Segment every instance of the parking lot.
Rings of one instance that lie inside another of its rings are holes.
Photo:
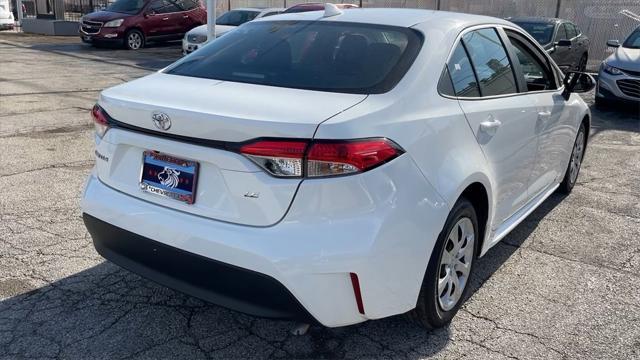
[[[577,186],[569,197],[554,195],[479,261],[471,295],[448,328],[428,332],[405,321],[402,316],[334,329],[313,326],[305,337],[290,335],[295,323],[256,318],[217,307],[157,285],[103,260],[95,251],[83,224],[79,204],[83,184],[93,164],[93,128],[89,113],[101,89],[140,77],[167,65],[181,56],[179,44],[158,45],[135,52],[116,49],[95,49],[80,43],[78,39],[3,33],[0,40],[0,359],[27,358],[115,359],[120,358],[359,358],[588,359],[640,359],[640,113],[632,109],[593,110],[592,136]],[[585,94],[585,101],[593,104],[593,94]]]

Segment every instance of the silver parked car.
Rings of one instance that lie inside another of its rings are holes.
[[[614,53],[604,60],[600,68],[596,96],[596,105],[602,105],[614,101],[620,101],[629,102],[636,105],[640,105],[640,27],[637,27],[627,38],[621,45],[618,40],[609,40],[606,45],[617,49]]]

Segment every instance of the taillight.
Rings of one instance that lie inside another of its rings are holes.
[[[301,177],[303,169],[303,158],[308,143],[304,141],[288,141],[266,140],[247,144],[241,147],[240,152],[256,163],[272,175],[280,177]]]
[[[109,122],[108,117],[104,111],[100,106],[96,104],[92,109],[91,113],[94,123],[96,133],[98,137],[102,138],[109,128]]]
[[[387,162],[402,154],[403,150],[390,140],[382,138],[374,138],[372,139],[365,139],[341,141],[327,140],[316,140],[311,142],[291,140],[261,140],[241,146],[240,152],[256,163],[272,175],[280,177],[320,177],[346,175],[364,172]]]
[[[395,144],[389,140],[385,139],[365,139],[361,140],[326,142],[319,141],[312,144],[307,156],[307,177],[316,177],[344,175],[366,171],[382,164],[398,156],[402,153],[401,149]]]

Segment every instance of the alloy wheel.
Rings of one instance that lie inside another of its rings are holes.
[[[570,173],[569,174],[570,178],[569,179],[572,185],[576,182],[578,174],[580,169],[584,151],[584,140],[585,134],[583,130],[581,129],[576,139],[573,150],[572,154],[571,163],[569,169]]]
[[[454,308],[461,298],[468,281],[474,254],[473,253],[475,237],[473,223],[468,217],[462,217],[451,230],[444,245],[439,268],[439,274],[437,284],[437,293],[439,305],[444,311],[448,311]]]
[[[140,34],[136,32],[131,32],[133,33],[130,33],[127,39],[128,44],[129,48],[135,50],[140,49],[140,48],[142,44],[142,38]]]

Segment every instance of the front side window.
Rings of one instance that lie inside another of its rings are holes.
[[[555,42],[557,42],[561,40],[566,40],[568,39],[566,31],[564,26],[563,25],[559,25],[558,28],[555,39]]]
[[[177,12],[181,11],[174,3],[168,0],[154,0],[150,5],[150,10],[157,14],[160,14]]]
[[[572,39],[576,37],[577,35],[575,28],[572,24],[568,23],[565,23],[564,25],[567,33],[567,39]]]
[[[397,84],[412,64],[422,45],[422,38],[415,30],[399,27],[324,21],[260,21],[247,23],[181,60],[165,71],[169,74],[282,87],[346,93],[371,94],[387,92]]]
[[[145,0],[118,0],[106,8],[107,11],[122,13],[131,14],[136,14],[141,11],[145,4]]]
[[[515,35],[510,34],[508,38],[518,61],[527,85],[527,91],[538,91],[554,89],[556,88],[552,74],[547,64],[543,61],[544,57],[540,54],[537,54],[534,46],[530,44],[526,45],[526,40]]]
[[[480,87],[481,96],[491,96],[517,93],[518,91],[514,75],[507,52],[496,30],[492,28],[488,28],[469,32],[463,36],[463,41],[468,53],[475,71]]]

